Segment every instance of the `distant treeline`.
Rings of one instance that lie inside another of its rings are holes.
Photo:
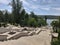
[[[3,23],[5,24],[9,23],[15,25],[25,26],[34,27],[38,27],[45,26],[47,24],[45,20],[45,19],[42,18],[34,14],[34,12],[32,12],[29,14],[26,12],[22,5],[22,2],[19,0],[12,0],[10,4],[8,5],[12,6],[12,13],[10,13],[6,10],[4,11],[0,11],[0,26],[2,22]]]

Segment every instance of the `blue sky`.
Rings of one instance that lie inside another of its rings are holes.
[[[60,0],[20,0],[23,2],[23,6],[26,11],[26,12],[30,13],[32,11],[36,14],[41,15],[45,15],[43,14],[48,15],[60,15]],[[10,1],[11,3],[11,0],[10,0],[0,0],[0,10],[5,10],[6,9],[11,12],[12,7],[8,5]]]

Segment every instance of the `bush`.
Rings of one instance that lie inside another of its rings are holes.
[[[52,21],[51,25],[53,28],[53,32],[56,32],[56,34],[59,27],[59,22],[57,21]]]
[[[38,21],[38,25],[41,26],[46,26],[48,24],[44,21],[46,20],[40,19]]]
[[[60,41],[59,40],[57,41],[53,41],[52,40],[51,45],[60,45]]]
[[[1,23],[0,26],[1,28]]]
[[[33,27],[37,27],[38,25],[35,19],[36,18],[30,18],[28,21],[28,26]]]
[[[7,23],[3,23],[1,24],[3,27],[7,27]]]

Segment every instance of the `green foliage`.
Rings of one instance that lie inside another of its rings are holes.
[[[56,32],[58,31],[59,26],[59,22],[57,21],[52,21],[51,26],[53,27],[53,31]]]
[[[58,34],[58,40],[56,42],[56,40],[51,42],[53,43],[50,45],[60,45],[60,16],[58,20],[59,21],[52,21],[51,26],[53,27],[53,31],[59,33]],[[55,30],[56,30],[57,31],[55,31]],[[53,39],[54,39],[54,38],[53,37]]]
[[[3,13],[4,12],[0,11],[0,22],[3,22],[4,18],[3,20]]]
[[[51,41],[51,45],[60,45],[60,39],[59,41],[56,37],[55,40],[53,37],[54,41]]]
[[[22,8],[22,2],[19,0],[12,0],[11,3],[12,9],[12,13],[9,14],[7,10],[5,10],[5,13],[1,11],[0,12],[0,23],[4,23],[4,28],[6,24],[9,23],[13,25],[19,26],[18,25],[19,23],[22,27],[23,26],[36,27],[45,26],[46,24],[45,20],[43,18],[39,17],[38,16],[34,14],[34,12],[29,13],[31,14],[26,13],[25,9]],[[0,26],[1,26],[1,25],[0,24]]]
[[[33,13],[35,12],[31,12],[30,17],[35,18],[36,22],[38,18],[38,16]]]
[[[7,19],[9,19],[9,15],[7,11],[6,11],[4,15],[4,22],[6,22],[6,24],[9,20]]]
[[[14,18],[12,14],[10,14],[9,17],[9,23],[13,23],[14,22]]]
[[[19,15],[19,20],[20,22],[18,23],[22,24],[25,20],[25,16],[26,14],[24,13],[26,13],[24,8],[21,12],[20,17]],[[27,18],[28,17],[26,17],[26,18]]]
[[[37,27],[38,25],[35,19],[36,18],[30,18],[28,21],[28,26],[33,27]]]
[[[21,12],[20,21],[20,25],[23,26],[28,26],[28,21],[29,17],[28,12],[27,14],[23,8],[23,11]]]
[[[1,26],[6,27],[7,27],[7,23],[3,22],[5,23],[0,23],[0,27],[3,27]]]
[[[0,22],[0,26],[1,28],[1,24]]]
[[[51,26],[56,27],[60,24],[59,23],[58,21],[52,21]]]
[[[48,24],[44,21],[46,20],[41,19],[41,24],[42,26],[46,26]]]
[[[3,23],[2,26],[6,27],[8,25],[5,23]]]
[[[12,0],[12,15],[14,15],[14,22],[18,24],[19,22],[20,24],[20,19],[19,21],[20,17],[20,13],[22,8],[22,2],[19,0]]]

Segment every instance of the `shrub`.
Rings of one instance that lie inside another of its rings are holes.
[[[57,41],[53,41],[52,40],[51,45],[60,45],[60,41],[59,40]]]
[[[30,18],[28,21],[28,26],[33,27],[37,27],[38,25],[35,19],[36,18]]]
[[[1,24],[0,22],[0,26],[1,28]]]

